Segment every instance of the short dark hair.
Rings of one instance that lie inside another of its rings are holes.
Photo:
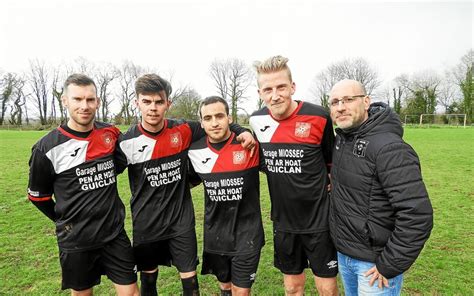
[[[66,92],[68,87],[71,83],[72,84],[80,86],[84,86],[93,85],[95,89],[97,95],[97,88],[95,83],[92,78],[84,74],[78,73],[74,73],[76,74],[71,74],[66,80],[64,84],[64,89]]]
[[[165,92],[167,100],[171,94],[172,90],[171,84],[166,80],[156,74],[145,74],[138,78],[135,83],[135,93],[138,98],[138,94],[156,94],[162,91],[166,91]]]
[[[206,97],[201,103],[199,107],[199,112],[200,118],[202,118],[201,109],[203,106],[208,105],[219,102],[223,104],[224,104],[226,113],[226,115],[229,115],[229,107],[227,101],[222,98],[218,96],[208,96],[210,97]]]

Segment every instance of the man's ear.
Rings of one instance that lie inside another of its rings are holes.
[[[67,107],[67,97],[64,93],[61,97],[61,101],[63,106],[66,107]]]
[[[227,115],[229,121],[229,125],[230,124],[233,122],[232,117],[231,115]]]
[[[370,106],[371,102],[371,98],[367,95],[364,99],[365,110],[368,110]]]
[[[294,94],[296,90],[296,86],[295,82],[292,82],[291,85],[291,95],[295,95]]]
[[[260,99],[263,101],[262,94],[260,89],[257,89],[257,93],[258,93]]]

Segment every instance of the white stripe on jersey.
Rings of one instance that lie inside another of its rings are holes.
[[[85,162],[86,158],[87,150],[89,142],[84,140],[71,139],[63,143],[54,147],[45,154],[50,160],[57,175],[62,172],[79,165]]]
[[[120,147],[126,156],[128,164],[132,164],[141,163],[146,161],[151,160],[152,155],[156,142],[157,141],[153,139],[144,135],[139,136],[131,139],[125,140],[120,143]]]
[[[191,149],[188,151],[188,155],[191,160],[192,164],[194,168],[197,173],[211,173],[216,161],[217,161],[219,155],[208,148],[192,150]]]
[[[253,130],[256,135],[259,142],[264,143],[269,143],[272,137],[279,125],[279,122],[275,120],[269,115],[255,115],[250,117],[250,121],[249,122]]]

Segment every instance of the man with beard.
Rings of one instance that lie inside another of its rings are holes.
[[[122,154],[119,158],[120,170],[128,167],[129,182],[132,194],[131,205],[133,228],[133,241],[135,257],[140,275],[142,295],[157,295],[158,265],[174,265],[178,269],[182,283],[183,295],[199,295],[199,287],[196,274],[196,267],[198,263],[194,212],[189,185],[188,168],[188,150],[191,143],[206,135],[198,122],[169,119],[164,118],[171,104],[169,99],[172,89],[170,83],[156,74],[147,74],[138,78],[135,84],[136,105],[141,115],[141,122],[130,127],[119,144]],[[256,144],[252,136],[246,129],[235,126],[236,131],[240,133],[239,140],[244,141],[243,146],[249,149]]]
[[[400,295],[403,281],[403,274],[416,260],[429,236],[433,225],[433,210],[421,174],[419,159],[413,148],[402,140],[403,130],[398,116],[390,107],[383,103],[372,103],[364,87],[360,82],[352,80],[342,80],[333,86],[329,98],[331,117],[338,127],[331,174],[332,183],[330,224],[332,237],[338,253],[339,270],[343,281],[346,295]]]
[[[138,295],[135,266],[131,244],[124,229],[125,210],[117,192],[114,158],[115,145],[121,132],[114,126],[93,120],[100,104],[95,84],[92,79],[82,74],[74,74],[68,77],[64,85],[63,106],[67,108],[69,115],[68,122],[53,130],[37,142],[33,147],[30,162],[28,193],[29,199],[49,218],[55,222],[62,273],[62,289],[71,288],[71,295],[92,295],[92,287],[100,283],[101,274],[106,274],[113,283],[118,295]]]

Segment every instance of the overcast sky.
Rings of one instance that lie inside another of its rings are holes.
[[[28,60],[37,58],[55,64],[68,62],[80,56],[95,62],[106,61],[118,65],[126,59],[141,65],[158,69],[162,74],[174,72],[173,84],[192,85],[203,97],[217,94],[207,69],[215,58],[240,58],[250,65],[254,61],[280,54],[290,58],[289,62],[297,88],[295,98],[303,99],[309,95],[308,89],[316,74],[332,63],[348,57],[364,57],[379,70],[382,79],[387,81],[402,73],[411,73],[422,70],[432,69],[442,74],[444,70],[458,63],[461,56],[473,47],[473,1],[457,2],[361,2],[351,1],[331,3],[312,0],[263,1],[255,0],[242,1],[208,0],[158,0],[154,1],[126,0],[117,1],[105,0],[60,1],[42,0],[1,0],[0,5],[0,70],[19,72],[28,68]],[[257,93],[252,90],[247,109],[254,109]]]

